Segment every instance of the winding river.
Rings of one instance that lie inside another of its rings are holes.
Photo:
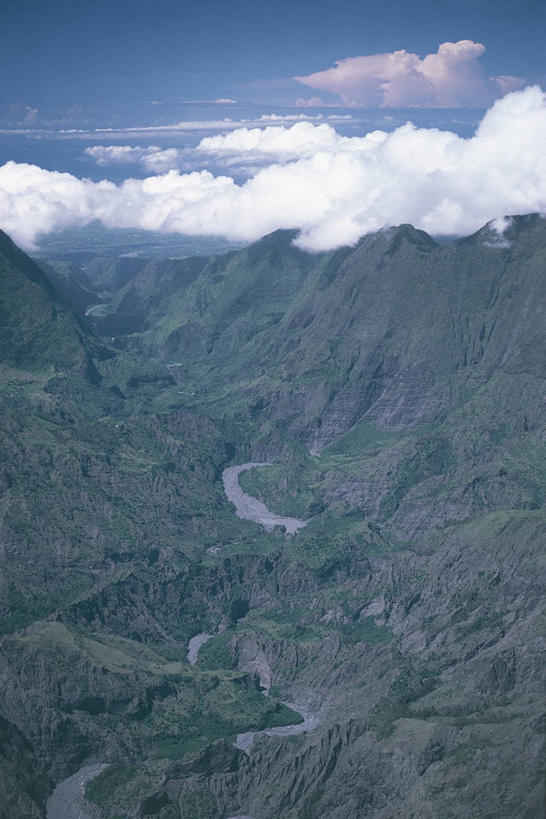
[[[277,525],[284,526],[287,534],[293,534],[306,525],[308,521],[277,515],[269,510],[261,501],[243,492],[238,481],[239,474],[251,468],[271,465],[268,463],[250,462],[226,468],[222,475],[224,489],[227,497],[234,505],[238,517],[256,522],[271,531]],[[47,819],[92,819],[85,809],[84,792],[85,784],[108,766],[103,763],[96,763],[84,766],[71,776],[58,783],[47,803]],[[318,723],[318,717],[312,715],[303,707],[293,703],[284,703],[303,717],[303,722],[293,725],[281,726],[255,732],[249,732],[238,734],[234,745],[248,754],[256,736],[265,735],[270,737],[296,735],[314,729]],[[189,663],[193,665],[197,662],[198,653],[201,646],[215,635],[205,633],[196,634],[189,642],[187,656]],[[89,312],[102,305],[95,305]]]
[[[272,512],[259,500],[245,493],[239,485],[238,476],[242,472],[255,467],[269,466],[272,464],[266,463],[250,462],[243,464],[226,468],[223,472],[222,477],[224,489],[228,499],[235,505],[237,517],[253,521],[263,526],[267,530],[272,530],[275,525],[284,526],[288,534],[293,534],[306,525],[309,522],[295,518],[279,516]]]
[[[313,730],[317,726],[319,721],[318,716],[312,714],[302,705],[287,701],[283,701],[283,704],[299,714],[303,718],[303,722],[289,725],[275,727],[258,731],[251,731],[238,734],[234,743],[237,748],[244,751],[248,754],[256,736],[265,735],[270,737],[277,736],[281,737],[296,735]],[[195,665],[197,661],[199,649],[202,645],[215,635],[205,633],[196,634],[189,642],[188,647],[187,657],[190,664]],[[267,695],[266,690],[263,695]]]
[[[191,638],[188,644],[187,658],[189,663],[192,665],[196,665],[199,650],[204,643],[205,643],[215,635],[206,633],[200,633]]]
[[[279,726],[255,732],[247,732],[238,734],[234,743],[237,748],[244,751],[248,754],[254,741],[257,736],[264,735],[271,737],[277,736],[281,737],[292,736],[311,731],[319,724],[319,717],[311,714],[307,709],[300,705],[285,700],[282,704],[290,708],[302,716],[303,722],[291,725]]]

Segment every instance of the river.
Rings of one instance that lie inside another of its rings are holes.
[[[85,784],[109,766],[105,763],[86,764],[75,773],[58,784],[47,802],[46,808],[47,812],[47,819],[92,819],[85,807],[84,792]]]
[[[256,736],[265,735],[269,737],[277,736],[283,737],[296,735],[310,731],[317,727],[319,720],[318,716],[311,714],[305,707],[285,700],[282,704],[290,708],[302,716],[303,722],[295,724],[275,727],[255,732],[246,732],[237,735],[235,743],[236,747],[244,751],[248,754]]]
[[[277,525],[284,526],[287,534],[293,534],[306,525],[307,521],[295,518],[279,516],[272,512],[259,500],[243,492],[238,481],[239,474],[251,468],[271,465],[266,463],[249,462],[244,464],[226,468],[222,476],[224,488],[228,498],[235,506],[237,515],[241,518],[253,521],[270,530]],[[86,811],[83,794],[86,782],[99,774],[108,765],[101,763],[86,765],[74,774],[58,784],[47,803],[47,819],[92,819]],[[263,734],[270,736],[288,736],[302,733],[313,729],[318,723],[318,718],[310,715],[304,708],[288,702],[284,704],[303,716],[303,722],[295,725],[281,726],[257,732],[248,732],[237,735],[235,745],[248,754],[256,736]],[[189,641],[187,659],[192,666],[196,663],[200,647],[214,635],[203,633],[196,635]]]
[[[191,638],[188,644],[187,658],[190,665],[195,665],[197,661],[198,653],[202,645],[214,636],[213,634],[204,633],[200,633]]]
[[[272,512],[259,500],[245,493],[239,485],[238,476],[242,472],[255,467],[269,466],[269,463],[248,462],[244,464],[226,468],[223,472],[222,477],[225,492],[228,498],[235,506],[237,517],[253,521],[263,526],[266,530],[270,530],[277,525],[284,526],[288,534],[293,534],[306,525],[309,522],[295,518],[279,516]]]

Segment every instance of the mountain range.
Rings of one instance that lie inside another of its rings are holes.
[[[489,224],[470,237],[441,243],[407,224],[365,236],[353,247],[313,255],[297,248],[293,231],[277,231],[248,247],[220,256],[162,259],[93,257],[82,266],[65,260],[34,261],[0,233],[0,397],[2,417],[0,484],[0,683],[0,818],[56,817],[45,806],[55,786],[89,763],[108,766],[87,784],[81,810],[96,819],[115,817],[301,819],[537,817],[543,809],[543,734],[546,369],[546,221],[534,214],[510,218],[502,235]],[[278,513],[307,521],[295,535],[238,517],[223,488],[222,470],[244,462],[266,464],[240,473],[240,487]],[[198,634],[209,637],[189,663],[188,642]],[[301,724],[298,733],[268,729]],[[247,748],[237,736],[257,733]]]

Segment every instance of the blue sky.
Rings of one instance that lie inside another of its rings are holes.
[[[364,0],[250,2],[246,0],[187,2],[176,0],[20,0],[3,2],[0,54],[2,120],[6,123],[64,121],[75,123],[158,122],[187,102],[230,98],[246,104],[291,106],[300,98],[313,97],[313,91],[292,78],[323,71],[344,58],[404,50],[423,56],[435,52],[440,42],[470,40],[483,44],[487,48],[480,61],[487,76],[510,75],[545,85],[546,72],[543,43],[546,20],[546,3],[542,0],[394,0],[371,2]],[[331,103],[335,100],[323,92],[315,96]],[[185,118],[182,106],[179,118]]]

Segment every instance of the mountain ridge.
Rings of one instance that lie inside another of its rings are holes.
[[[166,361],[182,361],[190,380],[209,389],[203,376],[203,366],[229,377],[234,386],[250,367],[263,376],[259,389],[264,401],[264,391],[282,390],[282,369],[287,369],[292,383],[297,384],[298,375],[311,382],[314,370],[324,383],[324,361],[334,362],[337,370],[345,373],[345,390],[356,394],[344,427],[332,418],[332,432],[307,430],[308,442],[318,435],[325,443],[345,431],[359,419],[377,390],[382,391],[379,367],[396,366],[404,342],[397,326],[403,321],[405,334],[413,321],[413,348],[404,355],[414,363],[422,358],[424,384],[453,357],[448,348],[465,343],[462,360],[449,363],[451,369],[468,367],[468,374],[480,371],[476,357],[489,354],[495,344],[479,335],[500,332],[491,328],[491,302],[504,273],[507,282],[516,265],[526,264],[527,251],[484,244],[491,230],[487,226],[467,240],[441,246],[418,231],[402,226],[366,236],[356,247],[325,254],[292,256],[290,232],[276,232],[267,238],[266,247],[289,254],[282,264],[293,265],[290,287],[282,277],[269,286],[286,291],[275,306],[248,259],[250,253],[259,253],[260,244],[213,262],[180,292],[181,302],[177,302],[170,284],[169,296],[145,334],[137,339],[140,350],[145,339],[149,349]],[[544,241],[544,219],[514,217],[512,231],[518,230],[523,240],[535,245]],[[297,405],[309,414],[316,402],[324,416],[329,392],[320,397],[302,384],[295,389],[310,394]],[[240,295],[224,305],[214,290],[219,282]],[[529,288],[541,288],[538,274],[525,267]],[[96,319],[97,330],[103,325],[114,332],[117,318]],[[361,386],[355,385],[354,373],[370,371],[370,380]],[[464,314],[473,310],[476,327],[466,328]],[[436,404],[442,404],[445,387],[436,382]],[[125,337],[118,324],[119,343],[132,343],[130,327]],[[288,395],[278,400],[278,418],[284,418],[281,402],[294,400]],[[145,289],[140,293],[141,311],[148,309]],[[157,288],[161,288],[161,278],[155,278],[153,298],[157,301]],[[538,329],[539,318],[531,305],[524,308],[531,311]],[[400,401],[387,396],[385,400],[393,407]],[[332,383],[330,388],[339,393],[342,384]],[[345,349],[336,338],[345,333]],[[384,418],[387,425],[397,422],[396,417]],[[424,353],[417,350],[417,331]],[[331,355],[331,344],[337,345],[336,357]],[[510,320],[504,316],[505,335]],[[332,414],[339,414],[334,400]],[[434,315],[442,309],[442,321]],[[390,351],[390,365],[384,356]]]

